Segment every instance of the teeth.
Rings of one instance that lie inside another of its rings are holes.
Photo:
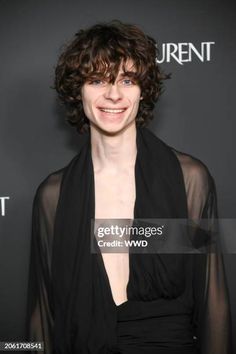
[[[102,108],[100,109],[104,112],[111,113],[120,113],[126,110],[124,109],[110,109]]]

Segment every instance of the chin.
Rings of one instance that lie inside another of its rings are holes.
[[[127,129],[132,125],[135,125],[135,121],[132,121],[132,122],[117,124],[110,123],[104,124],[93,125],[95,129],[99,131],[105,135],[113,136],[123,132]]]

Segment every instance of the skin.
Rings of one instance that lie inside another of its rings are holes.
[[[136,144],[136,128],[135,119],[138,111],[140,100],[142,99],[140,87],[128,77],[124,77],[121,65],[114,84],[110,83],[105,80],[95,80],[91,82],[87,82],[82,86],[81,94],[84,111],[90,122],[91,134],[92,159],[93,163],[95,184],[95,219],[132,219],[136,194],[135,193],[135,178],[134,169],[137,151]],[[128,253],[102,253],[102,257],[109,281],[114,302],[119,305],[127,300],[127,294],[126,289],[129,276],[129,262]],[[132,61],[126,62],[126,70],[131,71],[135,70]],[[123,112],[105,112],[102,110],[107,109],[123,109]]]

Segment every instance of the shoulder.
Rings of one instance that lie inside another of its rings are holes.
[[[79,140],[78,141],[78,153],[69,161],[67,165],[62,168],[51,173],[41,182],[36,191],[35,198],[36,199],[44,203],[49,203],[54,199],[59,197],[62,181],[64,176],[66,172],[74,162],[75,161],[79,158],[80,153],[85,145],[89,143],[90,141],[90,134],[88,133],[83,133],[85,134],[81,135]]]
[[[65,168],[61,169],[53,172],[48,175],[39,185],[36,191],[34,199],[34,204],[36,204],[41,208],[45,209],[46,208],[50,208],[54,207],[55,208],[58,202],[60,191],[61,184]]]
[[[174,177],[172,178],[176,178],[175,172],[177,167],[183,176],[184,180],[185,188],[187,193],[191,190],[192,193],[194,191],[206,196],[214,185],[214,181],[209,171],[207,166],[199,159],[188,154],[177,150],[167,144],[158,137],[152,132],[147,129],[142,129],[140,131],[148,142],[149,146],[151,146],[155,152],[155,156],[158,156],[159,160],[163,161],[163,165],[167,172],[172,172]]]
[[[187,190],[194,187],[198,189],[200,193],[201,190],[209,191],[213,179],[207,167],[203,162],[196,158],[188,154],[172,149],[179,161],[182,170],[186,188]]]
[[[176,156],[179,161],[183,174],[188,206],[189,215],[193,218],[200,218],[203,214],[205,209],[208,205],[211,198],[216,198],[215,189],[215,184],[214,180],[209,171],[207,166],[203,162],[196,158],[188,154],[181,152],[172,149]]]

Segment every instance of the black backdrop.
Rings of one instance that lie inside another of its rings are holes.
[[[156,108],[156,120],[151,125],[151,129],[169,144],[181,151],[187,152],[202,160],[209,168],[216,182],[220,215],[225,218],[235,218],[236,210],[236,192],[234,184],[236,177],[236,169],[234,161],[236,124],[234,119],[235,103],[235,54],[236,33],[235,16],[236,2],[228,0],[144,0],[94,1],[56,0],[0,0],[0,167],[0,336],[0,340],[24,340],[24,329],[29,258],[32,201],[37,186],[47,174],[62,167],[75,155],[79,135],[65,124],[63,110],[57,103],[55,93],[50,87],[53,83],[53,71],[59,52],[60,46],[79,29],[93,24],[98,21],[106,21],[114,18],[137,24],[158,41],[163,59],[162,68],[172,73],[172,79],[167,81],[165,85],[166,89]],[[236,259],[235,254],[226,254],[225,260],[230,293],[234,331],[236,327],[236,289],[234,278]],[[172,54],[169,59],[162,50],[163,47],[171,49]]]

